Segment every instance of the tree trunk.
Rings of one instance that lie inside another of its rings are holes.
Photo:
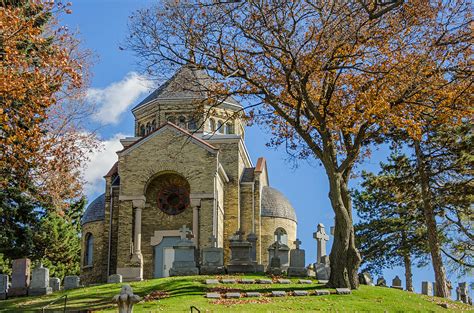
[[[331,272],[328,286],[335,288],[346,288],[357,289],[359,285],[357,271],[361,262],[361,258],[356,248],[355,244],[354,231],[352,217],[350,195],[346,182],[341,175],[332,171],[327,171],[330,185],[329,197],[336,216],[335,221],[335,227],[334,240],[330,255],[330,262]]]
[[[430,189],[429,184],[429,177],[425,163],[425,161],[420,142],[414,140],[414,144],[417,162],[417,169],[420,177],[424,216],[427,229],[428,242],[429,244],[433,267],[435,275],[436,288],[436,296],[445,298],[449,296],[447,286],[446,275],[440,249],[440,241],[437,232],[437,227],[434,209],[432,206]]]
[[[412,279],[412,273],[411,262],[411,258],[409,253],[404,253],[403,259],[404,259],[405,272],[406,286],[406,290],[412,292],[414,291]]]

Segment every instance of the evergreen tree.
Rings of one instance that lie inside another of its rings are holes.
[[[407,156],[391,154],[388,163],[381,163],[381,171],[376,175],[364,172],[362,176],[362,190],[353,192],[354,206],[362,222],[355,225],[356,235],[356,242],[361,253],[365,270],[374,273],[380,273],[383,269],[401,265],[405,266],[406,289],[413,292],[412,273],[412,264],[416,260],[419,266],[423,264],[428,250],[426,238],[426,230],[423,224],[423,218],[420,208],[420,197],[413,166]]]
[[[62,216],[52,209],[41,219],[34,236],[35,248],[35,254],[34,259],[42,262],[49,269],[52,276],[62,278],[67,275],[78,275],[80,271],[80,216],[84,209],[86,202],[85,198],[82,199],[76,203],[72,204],[70,210],[67,211],[67,215]]]

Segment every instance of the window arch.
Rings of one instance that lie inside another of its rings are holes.
[[[288,235],[285,229],[280,227],[276,229],[274,233],[274,241],[277,242],[277,241],[281,244],[288,245]]]
[[[168,118],[167,116],[167,121],[171,123],[175,124],[175,117],[173,116],[169,116]]]
[[[234,134],[234,125],[231,123],[226,123],[225,128],[225,133],[228,134]]]
[[[93,236],[91,233],[87,233],[85,239],[85,245],[84,264],[86,266],[92,266],[93,264]]]
[[[213,132],[217,129],[216,128],[215,120],[211,118],[209,122],[210,124],[210,128],[211,132]]]
[[[217,124],[217,132],[222,133],[224,133],[223,125],[222,121],[219,120]]]
[[[151,131],[154,131],[156,128],[156,120],[153,120],[151,124]]]

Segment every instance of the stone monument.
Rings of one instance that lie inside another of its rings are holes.
[[[70,275],[72,276],[65,276],[64,281],[64,290],[66,290],[78,288],[80,287],[80,277],[75,275]]]
[[[377,279],[377,283],[376,285],[378,286],[385,287],[387,286],[385,278],[382,276],[381,276]]]
[[[180,230],[181,239],[173,246],[174,250],[174,261],[171,269],[170,270],[170,276],[181,276],[198,275],[199,271],[196,265],[195,256],[195,244],[191,239],[194,237],[186,226],[184,224]]]
[[[52,277],[51,279],[50,277],[49,285],[52,289],[53,292],[61,290],[60,289],[61,280],[60,279],[56,277]]]
[[[109,275],[109,277],[107,279],[107,283],[122,283],[123,279],[122,275],[118,274],[111,274],[113,275]]]
[[[223,263],[223,248],[217,248],[217,239],[213,234],[209,239],[212,247],[207,247],[202,249],[202,263],[200,269],[200,274],[212,275],[215,274],[225,274],[225,269]]]
[[[317,227],[317,232],[313,233],[313,238],[317,239],[317,260],[315,264],[314,263],[314,267],[316,274],[316,278],[319,280],[329,280],[330,274],[330,264],[329,257],[326,253],[326,244],[330,237],[326,234],[324,225],[320,222]]]
[[[313,239],[314,237],[317,241],[317,258],[316,263],[322,263],[320,258],[326,255],[326,243],[329,239],[329,237],[326,233],[325,230],[325,226],[321,223],[319,223],[317,227],[317,232],[313,233]]]
[[[32,272],[32,277],[30,285],[28,291],[28,296],[46,295],[52,293],[52,289],[49,285],[49,269],[44,267],[41,262]]]
[[[297,238],[294,242],[296,248],[291,250],[290,253],[290,265],[288,269],[288,276],[293,277],[304,277],[308,276],[308,270],[305,266],[305,250],[301,249],[300,248],[301,241]]]
[[[372,278],[370,274],[366,272],[364,272],[359,274],[359,282],[360,284],[369,285],[373,285]]]
[[[281,245],[279,241],[278,240],[271,246],[274,247],[274,252],[270,259],[269,267],[268,268],[268,273],[272,275],[276,275],[278,276],[283,274],[283,273],[280,256],[280,249]]]
[[[138,295],[134,295],[133,292],[132,288],[128,285],[123,285],[120,294],[113,297],[112,301],[118,304],[119,313],[132,313],[133,311],[133,306],[134,304],[139,302],[141,299]]]
[[[264,266],[265,265],[259,264],[258,265],[257,258],[257,242],[258,238],[255,233],[251,233],[247,236],[247,240],[251,245],[250,258],[254,265],[257,273],[258,272],[262,273],[265,271]]]
[[[255,264],[251,259],[251,250],[252,246],[250,242],[244,240],[244,231],[238,230],[230,241],[229,245],[231,252],[231,258],[229,263],[227,266],[227,273],[255,273],[257,269],[256,268]]]
[[[426,281],[422,281],[422,294],[430,296],[433,296],[433,283],[431,282]]]
[[[9,287],[9,279],[8,275],[4,274],[0,274],[0,300],[4,300],[7,299],[7,295]]]
[[[23,296],[28,294],[28,289],[30,282],[30,269],[31,263],[30,259],[25,258],[13,260],[12,265],[12,279],[11,286],[8,291],[8,297],[17,296]]]
[[[457,293],[460,295],[458,297],[460,301],[466,304],[469,304],[471,301],[469,294],[469,288],[467,282],[460,282],[462,283],[458,283]]]
[[[392,284],[391,288],[393,288],[403,290],[402,283],[401,279],[397,276],[392,280]]]

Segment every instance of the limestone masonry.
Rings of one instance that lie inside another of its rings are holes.
[[[179,230],[184,226],[190,229],[190,239],[195,246],[197,266],[207,265],[202,256],[204,248],[222,248],[224,266],[229,265],[231,256],[230,243],[236,240],[235,233],[239,231],[240,237],[252,244],[251,257],[256,269],[267,268],[277,240],[287,250],[295,248],[297,222],[294,209],[282,193],[270,186],[265,158],[260,158],[254,166],[245,145],[245,129],[241,119],[242,107],[234,98],[214,102],[209,98],[207,88],[214,82],[206,73],[184,65],[173,77],[152,93],[132,110],[135,117],[135,137],[121,139],[123,149],[117,152],[118,160],[104,177],[106,182],[105,192],[89,205],[82,218],[81,284],[105,282],[111,274],[122,275],[123,282],[169,276],[175,257],[174,248],[181,239]]]

